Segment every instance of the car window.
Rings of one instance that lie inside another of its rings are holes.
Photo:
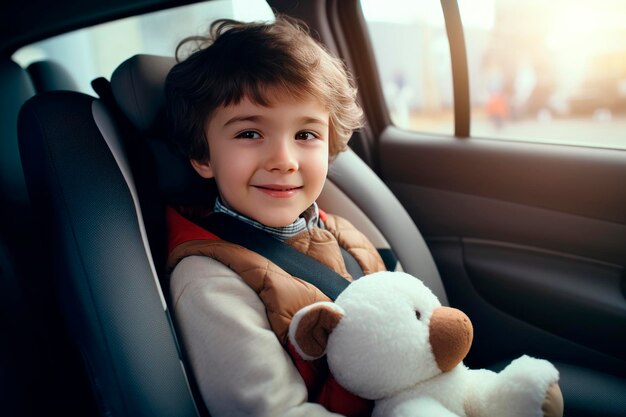
[[[172,56],[179,41],[188,36],[206,33],[211,22],[220,18],[229,18],[245,21],[274,21],[274,15],[265,0],[215,0],[166,10],[123,19],[72,32],[29,45],[20,49],[13,55],[13,59],[23,67],[42,59],[51,59],[63,65],[73,76],[82,92],[94,94],[90,84],[93,79],[100,77],[109,78],[115,68],[126,59],[138,53]]]
[[[452,81],[450,54],[442,8],[439,0],[424,0],[412,2],[401,0],[361,0],[361,4],[371,40],[387,106],[392,121],[397,127],[434,133],[452,134],[454,126]]]
[[[552,1],[472,0],[458,0],[467,52],[471,107],[471,136],[478,137],[626,149],[626,3],[619,0],[556,0]],[[452,133],[451,86],[447,41],[439,0],[418,2],[421,6],[390,7],[391,0],[361,0],[393,123],[407,129],[435,133]],[[389,88],[400,73],[411,98],[403,102],[393,88]],[[394,43],[398,48],[384,50],[383,37],[397,33]],[[392,30],[386,35],[379,27],[383,18]],[[397,106],[402,107],[401,118],[397,114]]]

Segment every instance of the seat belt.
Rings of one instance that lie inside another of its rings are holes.
[[[361,267],[353,256],[346,250],[343,247],[339,246],[344,262],[347,271],[354,280],[358,279],[364,275],[364,273]]]
[[[223,240],[240,245],[261,255],[270,260],[290,274],[306,281],[315,286],[332,300],[336,299],[339,294],[351,283],[329,267],[309,256],[304,254],[287,244],[258,229],[227,214],[218,212],[209,215],[198,224],[213,233]]]

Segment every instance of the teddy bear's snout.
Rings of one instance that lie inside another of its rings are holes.
[[[429,338],[433,353],[438,366],[444,372],[449,371],[462,361],[469,351],[473,338],[473,328],[470,320],[465,313],[457,309],[446,307],[437,307],[433,312],[430,320],[429,329]]]

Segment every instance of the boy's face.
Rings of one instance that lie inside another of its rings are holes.
[[[203,178],[215,178],[221,197],[228,207],[267,226],[279,227],[290,224],[317,199],[323,187],[328,170],[329,148],[329,113],[321,103],[313,98],[301,100],[279,96],[272,107],[265,107],[254,104],[245,97],[239,104],[218,108],[205,126],[211,159],[207,162],[191,160],[194,167]]]

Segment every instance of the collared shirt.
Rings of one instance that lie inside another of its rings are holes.
[[[279,240],[284,241],[297,234],[305,230],[320,226],[319,209],[315,202],[306,210],[291,224],[281,227],[270,227],[256,221],[240,214],[227,207],[218,196],[215,202],[214,208],[214,212],[219,212],[227,214],[268,233]]]

